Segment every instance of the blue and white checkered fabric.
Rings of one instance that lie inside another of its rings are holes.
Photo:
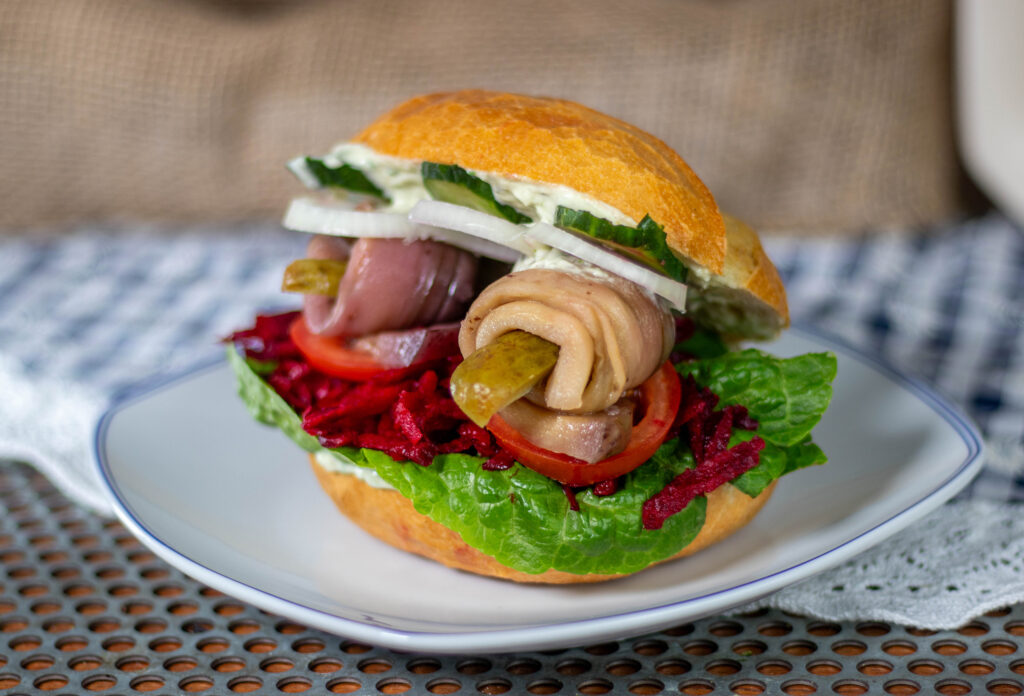
[[[822,326],[896,366],[899,370],[923,379],[960,406],[976,421],[986,437],[988,449],[986,469],[960,497],[1024,502],[1024,232],[999,216],[937,229],[926,236],[884,234],[852,240],[775,240],[768,247],[785,280],[795,319]]]
[[[277,290],[284,265],[301,254],[304,238],[267,223],[234,226],[178,228],[82,228],[66,235],[15,234],[0,238],[0,394],[24,394],[32,388],[78,397],[89,405],[92,418],[114,394],[136,382],[176,372],[219,353],[218,338],[250,322],[255,310],[295,305]],[[1024,233],[1000,216],[992,216],[916,236],[888,232],[852,239],[771,239],[767,245],[786,282],[794,321],[820,325],[937,387],[973,417],[986,435],[990,453],[985,471],[962,496],[1000,500],[1024,501]],[[0,456],[28,452],[47,457],[46,442],[24,447],[24,439],[53,437],[32,423],[48,416],[7,397],[0,409]]]

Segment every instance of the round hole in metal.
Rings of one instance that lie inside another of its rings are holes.
[[[327,689],[332,693],[352,693],[360,689],[362,685],[359,681],[354,679],[345,677],[329,681],[326,685]]]
[[[692,679],[684,682],[679,686],[679,690],[683,693],[689,696],[703,696],[714,693],[715,687],[715,683],[702,679]]]
[[[488,660],[480,658],[470,658],[472,659],[460,660],[456,665],[456,669],[459,673],[467,675],[476,675],[484,673],[488,671],[492,668],[492,663]]]
[[[262,680],[256,677],[250,676],[240,676],[229,681],[227,685],[232,692],[241,693],[248,693],[256,691],[262,688],[263,684]]]
[[[139,655],[131,655],[125,657],[119,658],[114,665],[118,670],[128,672],[136,672],[144,670],[149,667],[150,662],[146,657]]]
[[[343,663],[337,659],[324,657],[326,658],[318,658],[310,662],[308,666],[309,670],[315,673],[327,674],[341,670],[343,667]]]
[[[639,696],[653,696],[662,692],[665,688],[663,683],[654,679],[642,679],[630,683],[628,689],[630,693]]]
[[[793,656],[804,656],[809,655],[817,651],[817,645],[811,641],[803,640],[793,640],[787,642],[782,645],[782,650],[786,653]]]
[[[227,657],[218,658],[212,661],[210,666],[216,671],[222,673],[231,673],[240,671],[246,668],[246,661],[241,658],[233,656],[225,656]]]
[[[806,696],[817,692],[817,687],[814,683],[807,680],[788,680],[781,685],[781,690],[789,696]]]
[[[766,660],[758,663],[756,667],[758,672],[767,676],[778,676],[786,674],[792,671],[792,666],[788,661],[774,660]]]
[[[722,659],[709,662],[704,668],[708,673],[718,677],[730,676],[739,672],[741,668],[740,663],[734,660],[728,659]]]
[[[643,666],[637,661],[630,658],[624,658],[611,661],[605,667],[605,671],[610,674],[618,677],[631,675],[637,673]],[[582,669],[575,674],[580,674],[590,669],[590,663],[579,661],[584,663],[578,666],[581,668],[585,667],[587,669]],[[564,674],[570,676],[569,672],[559,672]],[[575,662],[575,660],[569,660],[565,662]]]
[[[997,679],[987,683],[986,687],[989,692],[998,696],[1015,696],[1020,693],[1024,692],[1024,685],[1015,680],[1009,679]]]
[[[376,685],[377,691],[384,694],[399,694],[407,692],[412,686],[411,682],[403,678],[397,677],[393,677],[379,681]]]
[[[832,686],[832,691],[841,696],[859,696],[867,692],[870,686],[861,680],[848,679],[836,681]]]
[[[506,694],[512,690],[512,683],[505,679],[489,679],[482,682],[478,682],[475,689],[480,693],[489,695]],[[584,691],[582,684],[579,688],[582,693],[597,693],[599,692],[592,692]],[[606,694],[606,690],[599,693]]]
[[[529,683],[526,688],[528,692],[537,696],[546,696],[557,693],[562,689],[563,685],[560,681],[550,678],[542,678]]]
[[[682,648],[685,653],[696,656],[704,656],[709,655],[718,651],[718,645],[714,642],[706,640],[697,640],[686,643]]]
[[[275,684],[278,691],[285,693],[301,693],[309,690],[312,686],[312,682],[308,679],[304,677],[292,676],[280,680]],[[401,693],[399,692],[387,692],[390,693]]]
[[[708,627],[708,631],[712,634],[718,637],[732,637],[742,632],[743,628],[742,624],[732,621],[719,621]]]
[[[956,679],[946,679],[936,683],[934,687],[936,691],[944,696],[965,696],[971,692],[972,688],[970,684],[962,680]]]
[[[766,689],[766,683],[755,680],[747,679],[734,682],[729,686],[730,691],[737,696],[757,696],[763,693]]]
[[[510,662],[506,667],[506,671],[517,676],[521,676],[535,673],[541,669],[541,664],[536,660],[528,658],[519,658]],[[432,661],[437,667],[433,671],[440,668],[440,663]]]
[[[896,696],[911,696],[918,693],[922,688],[917,682],[906,679],[896,679],[884,683],[883,688],[887,693]]]
[[[461,683],[457,680],[449,678],[442,678],[429,681],[426,685],[427,690],[431,693],[440,695],[455,693],[461,689]]]
[[[197,660],[188,656],[180,656],[167,659],[163,663],[163,667],[168,671],[177,673],[187,671],[194,669],[198,666]],[[212,665],[216,670],[216,662]]]
[[[191,693],[196,693],[211,688],[214,684],[213,680],[208,677],[197,675],[184,678],[178,684],[179,688],[184,692]]]
[[[362,672],[370,674],[378,674],[389,671],[392,668],[392,664],[386,660],[378,658],[373,659],[363,660],[358,663],[357,668]]]
[[[1012,654],[1017,651],[1017,645],[1009,640],[1000,639],[984,641],[981,647],[987,653],[998,656],[1004,656]]]
[[[817,676],[831,676],[842,672],[842,664],[833,660],[815,660],[807,664],[807,670],[811,673]]]
[[[295,664],[289,659],[281,657],[276,657],[263,660],[259,665],[260,670],[271,673],[280,673],[288,671],[294,668]]]
[[[587,672],[591,669],[592,665],[589,661],[578,658],[573,658],[559,661],[555,667],[556,671],[563,676],[578,676]]]
[[[687,661],[675,658],[659,661],[655,666],[655,670],[660,674],[667,676],[677,676],[687,673],[692,669],[692,665]]]
[[[68,661],[68,665],[72,670],[79,671],[89,671],[98,668],[103,665],[104,660],[98,656],[94,655],[81,655],[73,658]]]
[[[656,656],[665,653],[669,647],[665,641],[650,639],[639,641],[633,644],[632,648],[635,653],[646,656]]]

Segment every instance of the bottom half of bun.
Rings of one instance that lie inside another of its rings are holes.
[[[539,574],[530,574],[510,568],[465,543],[460,535],[417,511],[410,500],[395,490],[375,488],[350,475],[327,471],[310,455],[317,480],[343,514],[373,536],[399,549],[426,557],[450,567],[478,574],[520,582],[560,584],[598,582],[617,578],[623,575],[573,574],[551,569]],[[769,499],[775,487],[775,482],[754,499],[730,485],[723,485],[709,494],[705,522],[697,537],[683,549],[665,561],[684,557],[722,540],[751,521]]]

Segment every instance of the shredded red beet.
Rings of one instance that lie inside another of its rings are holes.
[[[432,361],[413,374],[406,371],[387,371],[366,382],[352,382],[321,373],[306,362],[289,337],[288,329],[298,312],[258,317],[253,328],[232,334],[227,340],[236,342],[249,358],[276,362],[276,368],[265,379],[302,417],[303,428],[326,447],[354,446],[379,450],[399,461],[409,460],[427,466],[441,453],[473,453],[489,458],[482,468],[489,470],[509,469],[514,464],[514,457],[498,445],[488,431],[471,422],[456,405],[450,394],[450,376],[462,359],[457,352]]]
[[[450,396],[450,377],[462,358],[457,352],[427,364],[411,375],[406,369],[383,372],[371,380],[359,383],[324,374],[307,363],[290,338],[287,330],[299,313],[257,316],[254,326],[225,338],[242,348],[248,358],[277,363],[265,381],[301,415],[303,428],[327,448],[348,446],[380,450],[398,461],[411,461],[427,466],[441,453],[471,453],[487,458],[481,468],[488,471],[506,470],[514,465],[514,455],[500,447],[489,432],[470,421]],[[758,425],[743,406],[728,406],[715,412],[719,397],[689,376],[682,383],[682,402],[669,438],[687,436],[698,466],[682,473],[643,505],[643,527],[658,530],[669,517],[682,510],[696,496],[706,494],[755,466],[765,442],[760,437],[727,449],[733,429],[757,430]],[[600,497],[614,494],[618,487],[616,479],[596,483],[591,490]],[[677,320],[677,334],[685,338],[693,333],[692,320]],[[575,490],[562,486],[572,511],[579,511]]]
[[[301,355],[289,336],[288,329],[299,314],[298,310],[274,315],[258,315],[252,328],[235,332],[224,339],[225,342],[231,342],[244,348],[247,357],[259,360],[269,361],[287,358],[297,358],[301,359]]]
[[[651,530],[660,529],[668,518],[684,509],[695,497],[706,494],[736,478],[758,464],[760,450],[765,446],[764,440],[758,437],[750,441],[741,443],[730,449],[719,453],[715,456],[680,474],[661,491],[644,503],[642,513],[643,528]]]
[[[746,408],[738,405],[728,406],[718,411],[713,410],[720,399],[707,388],[700,388],[692,375],[682,381],[683,399],[674,428],[681,435],[682,428],[686,428],[696,467],[680,474],[661,491],[646,501],[643,507],[643,525],[645,529],[660,529],[668,518],[684,509],[695,497],[706,494],[739,476],[758,464],[760,451],[766,443],[758,437],[729,449],[728,443],[734,428],[756,430],[759,423],[750,417]]]
[[[563,483],[562,488],[565,495],[568,500],[570,509],[573,511],[579,511],[579,506],[574,489]]]

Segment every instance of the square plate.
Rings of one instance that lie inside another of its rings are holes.
[[[830,457],[829,463],[785,477],[767,506],[752,523],[721,543],[690,557],[611,582],[568,586],[521,585],[458,572],[382,544],[342,517],[318,486],[302,452],[282,433],[254,422],[236,395],[234,378],[226,362],[204,367],[143,391],[112,406],[97,426],[95,444],[99,472],[122,522],[161,558],[199,581],[263,609],[336,634],[394,649],[453,653],[531,650],[592,643],[654,631],[743,604],[842,562],[918,520],[962,489],[981,468],[982,446],[978,432],[956,408],[922,384],[818,331],[794,329],[768,349],[781,356],[831,349],[840,363],[832,405],[815,431],[815,440]]]

